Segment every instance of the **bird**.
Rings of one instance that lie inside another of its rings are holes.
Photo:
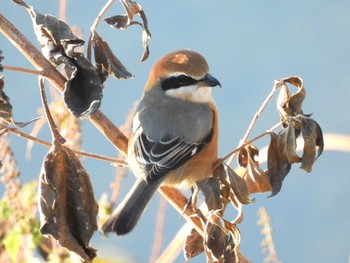
[[[113,232],[118,236],[124,235],[133,230],[150,200],[154,194],[161,185],[173,186],[186,189],[192,187],[196,183],[212,176],[212,168],[217,159],[218,153],[218,112],[212,96],[212,87],[221,86],[219,81],[210,74],[208,64],[202,55],[189,49],[182,49],[170,53],[161,58],[156,62],[151,70],[145,85],[143,94],[137,105],[132,125],[132,133],[129,139],[127,160],[130,168],[137,178],[132,188],[106,221],[101,228],[103,234]]]

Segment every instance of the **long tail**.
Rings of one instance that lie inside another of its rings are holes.
[[[158,180],[148,184],[142,179],[138,178],[134,185],[124,199],[113,212],[101,229],[104,234],[115,231],[116,235],[123,235],[128,233],[135,227],[143,212],[149,202],[151,198],[157,190],[162,180]]]

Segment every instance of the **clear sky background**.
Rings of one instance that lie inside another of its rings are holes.
[[[222,157],[235,148],[244,134],[254,114],[270,91],[274,80],[297,74],[304,79],[307,95],[304,105],[304,112],[312,114],[325,133],[350,134],[350,2],[345,0],[294,1],[258,0],[246,1],[224,0],[219,1],[179,0],[175,1],[139,1],[146,13],[152,35],[149,59],[142,63],[137,62],[142,53],[141,32],[140,27],[132,27],[125,31],[115,31],[103,22],[98,29],[98,33],[107,40],[121,61],[135,76],[133,80],[119,81],[111,78],[106,82],[101,110],[117,125],[122,124],[131,106],[140,96],[149,71],[156,60],[170,51],[182,48],[188,48],[198,51],[206,57],[212,73],[222,83],[222,89],[214,89],[214,97],[219,109],[220,119],[219,153]],[[343,152],[326,151],[316,162],[312,172],[308,175],[295,164],[284,182],[282,191],[274,198],[267,198],[268,193],[254,195],[256,202],[244,207],[244,222],[238,226],[242,234],[241,250],[246,257],[254,262],[262,262],[264,257],[260,244],[263,238],[260,232],[261,228],[256,223],[258,219],[257,212],[260,206],[264,206],[272,217],[273,235],[279,260],[287,263],[330,262],[348,262],[350,252],[350,154]],[[106,239],[96,233],[91,243],[98,249],[99,256],[112,259],[127,257],[127,262],[148,262],[152,249],[159,198],[158,194],[152,201],[136,230],[121,239],[111,236]],[[14,111],[14,120],[23,121],[36,116],[40,103],[36,77],[5,71],[5,91],[10,96]],[[82,28],[86,40],[90,26],[105,1],[68,1],[67,22]],[[33,159],[27,162],[24,157],[26,142],[10,135],[10,141],[22,172],[22,180],[31,181],[39,175],[42,159],[47,152],[46,148],[36,145],[33,150]],[[97,200],[105,192],[110,193],[109,186],[114,177],[114,168],[105,162],[84,160],[85,166],[91,176]],[[0,12],[16,25],[35,45],[39,46],[34,35],[30,18],[24,9],[8,1],[2,0],[0,4]],[[112,145],[86,120],[82,125],[84,150],[111,156],[117,155]],[[0,46],[5,56],[4,64],[34,68],[1,34]],[[185,221],[168,205],[165,224],[164,248]],[[259,134],[279,122],[274,99],[259,120],[252,136]],[[39,12],[58,15],[59,1],[28,0]],[[130,175],[122,184],[122,195],[126,194],[135,179]],[[120,3],[116,2],[114,7],[108,12],[108,16],[123,13]],[[266,138],[256,144],[260,147],[265,146],[270,139]],[[39,137],[50,141],[49,133],[42,132]],[[203,262],[204,257],[198,257],[191,262]],[[184,262],[182,254],[176,262]],[[29,132],[31,127],[24,129]]]

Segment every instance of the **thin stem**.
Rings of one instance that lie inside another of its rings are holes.
[[[275,129],[279,127],[282,123],[282,122],[277,123],[279,124],[274,125],[271,129],[267,130],[259,135],[248,141],[245,141],[238,147],[236,149],[225,156],[219,159],[218,160],[215,164],[213,168],[214,171],[216,168],[228,158],[233,159],[229,157],[231,157],[235,155],[237,153],[243,148],[247,145],[251,144],[255,141],[269,134]]]
[[[48,121],[51,132],[53,137],[53,141],[55,142],[59,142],[63,145],[66,141],[61,135],[58,130],[56,125],[51,114],[50,110],[48,106],[45,90],[44,83],[44,79],[43,77],[39,77],[39,83],[40,91],[42,102],[46,117]]]
[[[245,143],[252,131],[255,124],[256,124],[257,120],[264,110],[269,102],[271,100],[275,93],[278,89],[280,87],[281,83],[277,81],[275,81],[274,85],[271,91],[264,101],[259,109],[255,114],[245,134],[241,140],[237,149],[229,154],[225,157],[222,159],[227,159],[229,156],[229,161],[228,159],[227,163],[229,166],[231,164],[237,152],[249,143]],[[262,136],[258,138],[258,139],[262,137]],[[265,133],[263,136],[266,135]],[[253,140],[254,141],[257,139]]]
[[[99,13],[93,23],[90,29],[90,34],[88,42],[87,53],[87,58],[91,63],[91,46],[93,34],[93,32],[95,32],[102,18],[106,12],[111,6],[115,1],[116,0],[109,0],[104,6]]]
[[[20,67],[8,66],[4,66],[4,69],[7,70],[19,72],[32,74],[40,76],[44,76],[45,72],[43,71],[33,70]]]
[[[91,153],[83,151],[73,150],[72,151],[77,155],[95,159],[110,162],[118,165],[119,166],[128,166],[127,162],[125,161],[106,156]],[[23,138],[33,141],[37,143],[45,146],[50,147],[52,146],[52,143],[45,141],[22,132],[16,128],[11,128],[1,125],[0,124],[0,128],[5,130],[6,128],[6,132],[9,132]]]
[[[267,105],[278,89],[279,86],[275,83],[270,93],[266,98],[259,109],[254,116],[248,128],[246,133],[242,139],[241,141],[242,143],[245,142],[251,133],[254,126],[258,118],[264,110]]]

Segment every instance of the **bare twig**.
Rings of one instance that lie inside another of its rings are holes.
[[[42,71],[28,69],[20,67],[8,66],[3,66],[5,70],[15,71],[19,72],[32,74],[40,76],[43,76],[44,74],[44,72]]]
[[[90,29],[90,34],[88,42],[87,53],[87,58],[91,63],[91,45],[93,34],[93,32],[95,32],[102,18],[106,12],[112,5],[115,1],[116,0],[109,0],[104,6],[101,10],[97,16]]]
[[[219,159],[218,160],[213,167],[213,171],[216,168],[227,159],[230,158],[231,161],[232,157],[233,156],[237,153],[243,148],[247,145],[251,144],[255,141],[271,133],[274,129],[278,128],[281,124],[281,122],[279,122],[279,123],[275,125],[270,129],[264,132],[259,135],[248,141],[243,142],[241,145],[231,152],[225,156]]]
[[[54,87],[60,91],[64,91],[66,80],[41,53],[33,45],[20,31],[1,14],[0,15],[0,31],[24,56],[39,70],[45,69],[45,77]],[[127,154],[128,138],[98,109],[89,119],[96,128],[126,157]],[[186,206],[187,202],[186,198],[176,189],[163,186],[164,187],[160,187],[159,192],[178,210],[180,214],[183,212],[183,208]],[[200,220],[192,215],[194,214],[188,208],[184,215],[185,219],[193,224],[197,231],[203,235],[203,231]]]
[[[228,155],[229,156],[229,161],[228,159],[227,163],[229,166],[232,162],[234,158],[236,153],[246,145],[251,143],[246,143],[247,140],[253,129],[254,125],[255,125],[258,118],[264,110],[267,105],[278,89],[280,87],[281,83],[277,81],[275,81],[274,85],[271,91],[264,101],[259,109],[255,114],[245,134],[241,140],[239,145],[237,149]],[[250,141],[254,141],[262,137],[257,136],[260,137],[252,140]],[[263,132],[263,136],[266,135],[266,131],[264,134]],[[224,157],[224,159],[227,159],[228,157]],[[270,129],[273,130],[273,129],[274,128]]]
[[[95,159],[99,160],[104,161],[110,162],[120,166],[128,166],[127,162],[122,160],[106,156],[91,153],[83,151],[73,150],[72,151],[77,155]],[[53,145],[49,142],[45,141],[38,138],[22,132],[16,128],[11,128],[1,125],[0,126],[1,129],[6,129],[6,131],[26,139],[48,147],[50,147]]]

